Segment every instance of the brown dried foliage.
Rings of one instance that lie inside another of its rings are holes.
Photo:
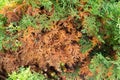
[[[0,53],[0,76],[2,72],[2,75],[6,76],[7,74],[8,73],[9,73],[17,69],[18,69],[19,65],[18,59],[14,56],[16,55],[7,54],[9,53],[2,54],[4,53]]]
[[[21,39],[24,44],[23,49],[22,55],[21,53],[20,55],[22,64],[25,65],[32,64],[36,64],[40,67],[44,68],[48,65],[50,66],[54,66],[56,70],[57,69],[60,68],[60,63],[65,63],[70,66],[71,66],[76,62],[82,60],[83,57],[81,53],[80,52],[80,47],[78,43],[77,43],[81,36],[82,36],[80,32],[76,30],[76,29],[72,24],[71,22],[65,21],[64,22],[62,26],[57,25],[53,26],[53,28],[49,31],[37,33],[35,32],[37,31],[31,30],[33,28],[29,27],[27,33],[29,34],[27,35],[26,35]]]

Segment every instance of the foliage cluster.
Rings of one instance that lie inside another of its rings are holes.
[[[119,75],[120,75],[120,30],[120,1],[114,0],[87,0],[86,3],[87,4],[80,4],[80,1],[78,0],[13,0],[0,0],[0,9],[2,9],[6,4],[10,4],[14,2],[19,4],[23,2],[23,1],[26,2],[26,5],[30,5],[35,8],[38,8],[46,10],[47,13],[52,13],[52,15],[49,15],[44,13],[39,15],[33,16],[27,15],[23,15],[21,20],[18,22],[13,22],[6,26],[5,24],[6,24],[7,19],[5,16],[1,15],[0,16],[0,50],[13,50],[11,51],[17,50],[18,47],[22,45],[21,44],[18,39],[19,35],[20,36],[19,32],[26,29],[29,25],[30,26],[40,29],[49,29],[52,23],[56,22],[62,19],[66,19],[69,16],[74,18],[75,17],[79,18],[78,14],[79,14],[78,10],[76,9],[80,6],[83,7],[84,11],[89,13],[89,15],[84,17],[82,27],[81,33],[82,31],[83,35],[83,36],[79,43],[82,45],[81,51],[84,53],[91,48],[92,44],[90,40],[89,41],[89,37],[95,37],[98,39],[102,46],[100,48],[96,47],[98,50],[93,51],[90,53],[94,54],[93,58],[91,61],[90,70],[93,72],[94,76],[88,79],[93,80],[106,79],[110,80],[110,79],[114,80],[118,80],[120,79]],[[14,72],[10,76],[8,79],[9,80],[18,80],[16,79],[25,80],[23,77],[30,80],[35,80],[39,79],[43,80],[45,78],[41,75],[36,73],[34,75],[32,72],[31,73],[29,67],[28,69],[24,69],[22,68],[18,73]],[[107,56],[111,56],[109,54],[113,53],[113,52],[118,56],[117,60],[115,60]],[[108,70],[112,65],[112,71],[111,69],[112,75],[108,76],[107,73],[109,73],[109,70]],[[40,26],[36,24],[38,23],[41,25]],[[110,52],[107,48],[111,49]],[[102,55],[104,54],[108,55],[106,56]],[[53,13],[52,10],[52,9],[54,9]],[[98,72],[95,71],[98,69]],[[80,22],[76,23],[79,24],[79,23]]]
[[[0,15],[0,50],[4,50],[2,49],[7,50],[16,51],[17,49],[21,44],[17,39],[19,35],[20,34],[15,34],[17,30],[19,30],[20,27],[13,27],[15,26],[11,23],[8,27],[5,27],[5,24],[7,19],[2,15]]]
[[[113,46],[113,50],[114,48],[114,47],[120,44],[119,41],[120,34],[119,31],[119,27],[120,11],[120,2],[117,2],[113,0],[108,1],[106,0],[89,0],[86,5],[85,4],[84,10],[90,13],[90,15],[85,17],[84,23],[83,26],[84,29],[82,30],[86,33],[87,33],[88,36],[93,36],[97,37],[99,41],[110,46]],[[106,37],[108,38],[105,38]]]
[[[45,80],[45,77],[41,74],[39,74],[35,72],[31,72],[30,69],[31,68],[24,68],[22,67],[18,70],[20,71],[14,72],[11,74],[10,74],[8,79],[6,80]]]
[[[86,16],[83,22],[83,28],[82,32],[88,36],[91,37],[96,37],[101,43],[101,47],[97,47],[100,46],[99,43],[91,53],[95,55],[92,55],[92,57],[94,59],[91,60],[90,69],[93,73],[94,76],[92,78],[88,78],[88,79],[93,80],[98,80],[102,79],[109,80],[118,80],[120,79],[119,74],[120,74],[119,71],[120,64],[119,66],[120,54],[120,41],[120,28],[119,30],[120,24],[120,1],[112,0],[88,0],[84,7],[84,11],[89,12],[89,16]],[[110,71],[110,72],[109,71],[110,67],[112,67]],[[113,58],[113,56],[116,56],[116,58]],[[109,75],[106,73],[112,73]]]
[[[97,54],[96,52],[97,55],[93,57],[93,59],[91,61],[90,70],[92,71],[93,75],[94,76],[87,78],[90,80],[101,80],[99,79],[104,80],[119,80],[120,78],[119,74],[120,76],[120,58],[116,59],[118,60],[113,60],[108,57],[105,57],[100,53]]]

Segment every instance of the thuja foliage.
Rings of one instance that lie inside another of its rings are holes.
[[[78,13],[77,8],[80,4],[79,0],[57,0],[59,1],[55,0],[34,0],[36,1],[30,0],[26,0],[26,2],[27,2],[33,6],[34,8],[34,6],[37,7],[43,7],[48,11],[50,12],[52,9],[53,7],[54,9],[54,13],[51,15],[50,20],[51,21],[58,21],[59,20],[67,17],[70,16],[75,17],[73,16],[78,16]],[[39,4],[36,4],[37,1]]]
[[[108,57],[104,57],[101,53],[95,53],[98,55],[95,55],[91,61],[90,67],[89,65],[91,71],[93,74],[93,76],[88,78],[88,80],[120,80],[120,75],[119,77],[120,73],[120,56],[117,60],[113,60]]]
[[[52,15],[45,14],[41,14],[34,16],[27,15],[23,15],[21,19],[17,24],[17,22],[13,22],[11,23],[7,26],[5,26],[6,22],[7,19],[2,15],[0,15],[0,50],[4,49],[9,50],[9,49],[13,50],[17,50],[17,46],[18,48],[21,44],[17,39],[19,36],[18,32],[22,30],[24,30],[29,26],[30,26],[41,29],[49,29],[52,23],[56,22],[62,19],[66,19],[68,16],[73,17],[79,18],[79,13],[77,9],[80,6],[82,6],[84,11],[89,13],[89,16],[85,16],[83,20],[82,30],[80,31],[84,34],[79,42],[82,47],[80,48],[83,50],[80,50],[84,53],[91,48],[92,44],[89,38],[92,37],[96,37],[102,45],[105,45],[104,47],[102,46],[99,48],[97,47],[98,51],[97,49],[98,52],[93,51],[94,53],[92,54],[97,54],[93,58],[91,62],[90,68],[93,73],[97,75],[90,79],[92,80],[107,79],[119,80],[120,79],[119,75],[120,73],[119,69],[120,56],[118,55],[120,52],[120,1],[114,0],[86,0],[86,4],[80,4],[80,1],[78,0],[14,0],[14,3],[15,2],[21,4],[19,3],[25,2],[27,6],[31,5],[34,8],[44,9],[45,10],[49,13],[52,13]],[[117,60],[112,59],[108,53],[110,53],[107,48],[112,49],[110,50],[117,54],[118,58]],[[4,7],[3,6],[9,3],[10,4],[13,0],[0,0],[0,9]],[[108,68],[113,65],[112,71],[113,75],[109,76],[104,75],[109,72]],[[13,79],[13,80],[24,74],[22,72],[18,72],[21,74],[15,73],[13,74],[17,76],[14,78],[12,77],[15,77],[11,75],[11,79],[9,80]],[[30,73],[28,68],[27,70],[24,70],[29,72],[30,75],[27,75],[27,78],[32,75],[34,76],[31,72]],[[98,67],[100,71],[98,75],[96,71],[96,70]],[[103,54],[107,54],[107,57],[103,55]],[[53,8],[53,10],[55,11],[51,12]],[[96,53],[100,53],[102,54],[98,54]],[[22,80],[21,78],[23,77],[19,78]]]
[[[68,16],[72,16],[73,17],[78,15],[77,8],[80,4],[79,0],[58,0],[58,2],[54,2],[55,6],[54,4],[55,8],[55,14],[58,15],[59,18],[64,18]],[[53,1],[54,1],[55,0],[53,0]]]
[[[6,20],[3,16],[4,15],[0,15],[0,49],[2,49],[2,42],[5,36],[5,31],[4,33],[5,28],[4,30],[3,25]]]
[[[13,51],[11,50],[16,51],[17,49],[17,47],[21,46],[21,44],[17,39],[19,35],[17,34],[15,34],[17,30],[19,30],[20,27],[14,27],[12,23],[7,27],[5,27],[6,22],[7,18],[2,15],[0,15],[0,50],[4,50],[2,49],[6,50],[10,50]]]
[[[84,11],[89,13],[89,16],[85,16],[85,18],[83,22],[83,28],[82,33],[86,33],[88,35],[86,36],[92,37],[96,37],[101,43],[112,47],[113,50],[116,50],[116,52],[119,51],[119,45],[118,47],[119,43],[120,45],[119,40],[120,35],[119,30],[119,26],[120,10],[120,1],[112,0],[88,0],[85,5],[80,4],[82,5],[80,6],[85,6],[83,7]]]
[[[76,78],[79,79],[81,79],[77,76],[79,76],[79,70],[80,72],[79,67],[76,67],[75,71],[73,72],[65,72],[67,73],[63,72],[62,75],[63,76],[67,77],[66,78],[66,80],[75,80]]]
[[[31,26],[35,28],[37,28],[36,22],[36,18],[33,17],[29,15],[23,15],[22,19],[20,20],[19,25],[20,26],[22,30],[24,30],[28,27]]]
[[[87,36],[84,35],[79,41],[79,43],[81,46],[81,51],[82,53],[86,53],[92,46],[92,43]]]
[[[91,60],[90,69],[93,73],[94,76],[92,78],[88,78],[88,80],[118,80],[120,79],[119,74],[120,76],[119,70],[120,64],[119,66],[120,54],[120,34],[120,1],[114,0],[88,0],[85,6],[84,5],[84,10],[89,13],[89,16],[86,16],[84,21],[83,28],[82,32],[87,34],[87,36],[91,37],[95,37],[100,41],[102,46],[100,47],[95,47],[95,48],[91,53],[95,55],[91,55],[93,59]],[[117,58],[115,58],[114,60],[113,55],[117,56]]]
[[[51,10],[54,5],[55,12],[53,13],[57,14],[58,17],[64,17],[72,14],[72,16],[73,16],[77,15],[76,11],[77,13],[77,8],[80,4],[79,0],[33,0],[35,1],[31,0],[25,0],[28,4],[33,6],[34,7],[38,7],[36,8],[43,7],[47,10],[50,11],[51,11]]]
[[[18,70],[20,71],[14,72],[11,73],[13,74],[9,74],[9,76],[7,80],[45,80],[45,77],[41,74],[35,72],[31,72],[30,69],[31,68],[24,68],[22,67]]]
[[[85,6],[85,10],[89,12],[90,12],[90,16],[86,16],[83,27],[84,27],[85,30],[89,37],[90,36],[94,36],[98,38],[100,42],[106,43],[110,43],[107,45],[115,46],[119,44],[119,36],[120,38],[119,33],[119,27],[118,23],[119,25],[120,11],[120,2],[117,2],[113,0],[108,1],[106,0],[88,0],[87,4]],[[109,38],[104,38],[107,37]]]

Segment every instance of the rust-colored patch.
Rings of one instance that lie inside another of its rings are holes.
[[[111,77],[111,76],[113,73],[112,72],[114,65],[110,66],[110,68],[109,66],[108,71],[106,75],[107,77]]]
[[[29,27],[27,33],[24,34],[27,34],[28,32],[28,35],[26,35],[21,39],[24,44],[23,48],[23,52],[24,53],[20,54],[22,66],[23,65],[35,64],[39,65],[39,67],[45,68],[47,65],[56,67],[55,68],[55,69],[59,69],[60,67],[60,63],[64,63],[70,66],[71,66],[76,62],[83,59],[83,56],[81,56],[82,54],[80,52],[80,47],[78,43],[77,43],[80,38],[83,35],[78,31],[76,31],[75,27],[71,24],[73,23],[64,22],[62,26],[57,25],[49,31],[47,32],[42,33],[42,32],[39,34],[35,34],[37,33],[33,31],[32,33],[29,29]],[[38,37],[35,37],[36,36]]]
[[[19,65],[18,59],[15,59],[17,58],[13,55],[6,53],[5,54],[1,53],[0,54],[0,72],[9,73],[17,69],[18,69]]]
[[[23,14],[26,12],[27,6],[24,4],[20,4],[22,5],[15,6],[17,7],[11,10],[7,9],[9,10],[5,9],[1,14],[4,14],[7,18],[7,22],[8,24],[12,22],[17,22],[21,19]]]
[[[34,16],[39,14],[41,11],[37,8],[36,7],[33,11],[33,8],[30,6],[29,6],[26,12],[26,14],[31,15],[29,16]]]
[[[19,21],[20,19],[18,15],[15,15],[17,14],[11,11],[10,11],[6,13],[7,21],[7,23]]]
[[[92,73],[89,69],[90,60],[89,55],[85,60],[80,68],[80,73],[79,74],[85,78],[86,76],[90,76],[89,77],[94,75]]]

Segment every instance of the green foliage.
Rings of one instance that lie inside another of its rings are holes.
[[[4,48],[6,50],[13,51],[17,51],[20,46],[22,45],[20,41],[17,40],[17,36],[5,36],[2,42],[2,50]]]
[[[4,31],[0,29],[0,50],[2,50],[2,46],[5,35]]]
[[[35,17],[28,15],[24,15],[21,20],[20,19],[19,25],[21,28],[21,30],[23,30],[30,26],[33,27],[37,28],[35,27],[37,27],[36,22],[36,21]]]
[[[112,68],[113,75],[110,76],[110,79],[116,80],[120,80],[120,75],[119,77],[120,73],[120,55],[119,55],[117,60],[113,61],[111,61],[111,64],[115,65],[114,66],[113,70]]]
[[[23,0],[13,0],[15,3],[20,4],[24,3],[23,2]],[[11,0],[9,0],[11,1],[13,1]]]
[[[91,17],[86,17],[84,23],[84,27],[86,31],[88,34],[88,35],[92,36],[90,35],[94,36],[98,35],[100,25],[99,25],[96,23],[97,21],[95,17],[89,16]]]
[[[52,22],[52,20],[48,18],[46,14],[41,14],[43,15],[32,16],[28,15],[24,15],[22,19],[20,20],[19,25],[18,27],[17,25],[17,29],[25,30],[26,28],[30,26],[35,28],[44,29],[42,28],[47,29],[49,29]]]
[[[2,15],[0,15],[0,51],[2,49],[3,41],[5,37],[5,28],[3,27],[5,22],[6,22],[6,18]]]
[[[69,73],[67,72],[65,73],[65,72],[62,73],[62,76],[65,76],[66,77],[66,80],[75,80],[77,78],[77,79],[79,80],[80,78],[78,77],[79,76],[79,71],[81,70],[79,68],[78,66],[76,68],[74,72],[70,72]],[[78,79],[79,78],[79,79]]]
[[[25,0],[25,2],[29,5],[30,5],[35,8],[38,8],[39,7],[37,3],[40,1],[36,0]]]
[[[102,34],[101,36],[100,31],[99,29],[101,25],[99,21],[97,20],[95,16],[88,16],[90,17],[85,17],[84,23],[84,27],[83,25],[84,29],[82,31],[83,33],[87,33],[88,36],[94,36],[98,38],[101,42],[104,42],[102,38]]]
[[[21,30],[21,27],[16,25],[16,23],[10,23],[8,27],[6,27],[6,31],[10,32],[11,34],[12,35],[16,33],[16,32]]]
[[[44,14],[40,15],[37,15],[36,19],[35,17],[34,20],[38,20],[36,21],[39,22],[41,26],[41,28],[44,28],[47,29],[45,28],[49,29],[49,26],[54,22],[58,21],[58,20],[67,18],[69,16],[76,17],[74,16],[78,17],[78,13],[77,8],[79,5],[79,0],[73,0],[75,1],[71,0],[61,0],[57,2],[54,0],[38,0],[39,5],[35,3],[37,2],[37,1],[29,0],[27,1],[25,2],[27,2],[31,5],[37,7],[44,7],[49,13],[52,9],[52,5],[54,5],[54,13],[50,16]],[[31,20],[27,19],[28,18],[25,19],[23,16],[23,22],[22,20],[23,24],[23,26],[25,22],[30,22],[29,23],[30,24],[30,23],[32,19],[29,19]],[[29,21],[26,21],[28,20],[30,20]],[[22,24],[21,22],[20,24]],[[26,23],[27,25],[28,23]]]
[[[105,78],[106,76],[107,70],[111,65],[107,59],[103,56],[101,54],[97,54],[97,56],[94,56],[94,57],[91,61],[90,69],[94,75],[95,76],[91,76],[93,77],[89,79],[91,80],[101,80]],[[96,72],[97,68],[99,70],[100,71]]]
[[[96,55],[96,57],[95,55],[91,61],[90,68],[90,69],[94,75],[93,76],[88,78],[88,80],[105,80],[103,79],[108,80],[120,80],[120,75],[119,77],[120,73],[120,56],[117,60],[113,60],[107,57],[105,57],[101,54],[100,53]],[[110,75],[112,76],[107,76],[107,74],[109,71],[109,69],[112,74]],[[113,69],[110,70],[110,67]],[[96,71],[97,69],[98,71],[99,72]]]
[[[30,5],[35,8],[40,8],[38,7],[44,6],[46,10],[47,9],[49,12],[52,8],[51,9],[52,5],[52,2],[49,0],[24,0],[26,1],[28,5]]]
[[[41,7],[44,6],[46,10],[51,11],[52,7],[53,2],[52,4],[51,0],[38,0],[40,1],[40,5]]]
[[[16,51],[18,48],[19,47],[22,45],[20,41],[18,40],[19,34],[17,32],[21,30],[21,27],[19,26],[14,26],[14,25],[13,23],[9,24],[8,28],[7,26],[6,28],[6,32],[11,33],[9,34],[6,33],[4,37],[3,44],[4,49],[14,51]]]
[[[52,24],[52,19],[48,19],[50,18],[46,16],[48,15],[44,14],[42,15],[40,15],[38,19],[40,24],[40,29],[50,29],[50,25]]]
[[[10,2],[8,1],[10,0],[0,0],[0,9],[1,9]]]
[[[120,72],[120,68],[119,70],[120,65],[119,62],[120,58],[118,55],[118,59],[117,60],[113,60],[110,58],[103,56],[103,54],[107,55],[111,56],[113,56],[108,53],[114,54],[114,53],[110,51],[114,51],[117,55],[117,53],[119,54],[120,52],[120,28],[120,1],[110,0],[88,0],[87,4],[84,6],[84,10],[90,13],[90,15],[85,17],[83,25],[83,28],[82,33],[87,33],[88,36],[97,37],[100,42],[102,42],[102,45],[106,45],[104,46],[99,47],[101,48],[95,47],[94,51],[91,52],[92,53],[94,52],[93,59],[91,60],[90,69],[93,72],[94,76],[90,78],[87,79],[90,80],[120,80],[120,76],[119,78]],[[113,64],[113,69],[111,70],[112,74],[111,76],[107,77],[106,75],[109,71],[108,69],[112,66]],[[98,48],[98,52],[95,53],[95,49],[97,50]],[[107,38],[104,37],[108,36],[107,37]],[[98,71],[98,72],[96,71],[97,69]],[[107,53],[103,53],[104,52],[105,52]],[[102,54],[100,54],[101,52]]]
[[[3,24],[5,24],[7,19],[1,14],[0,15],[0,25],[1,27],[5,25]]]
[[[119,52],[120,52],[120,45],[119,47],[120,41],[120,17],[117,22],[116,28],[114,30],[114,38],[113,36],[114,41],[111,43],[114,44],[113,48],[115,48],[113,49]]]
[[[21,28],[20,27],[16,27],[12,26],[15,24],[12,23],[8,25],[10,26],[6,27],[4,25],[6,24],[6,20],[8,20],[2,15],[0,15],[0,50],[2,50],[4,48],[6,50],[16,51],[19,46],[21,46],[21,44],[17,39],[19,35],[14,33],[16,33],[17,30],[18,32]]]
[[[85,6],[85,11],[91,12],[90,13],[90,15],[85,17],[84,24],[83,23],[84,32],[88,34],[88,36],[93,36],[97,37],[99,41],[105,43],[106,45],[113,46],[113,50],[115,47],[118,51],[119,46],[118,48],[119,43],[120,45],[119,40],[119,26],[118,28],[120,13],[120,1],[118,2],[113,1],[115,0],[106,1],[108,0],[88,0],[87,4]],[[103,38],[106,36],[108,36],[108,38]]]
[[[15,72],[14,71],[11,75],[10,73],[9,76],[7,80],[45,80],[45,77],[44,76],[40,74],[35,72],[31,72],[30,69],[31,68],[20,68],[19,71]]]
[[[58,0],[58,2],[54,2],[55,6],[54,4],[55,10],[55,14],[53,15],[57,15],[60,19],[63,18],[70,16],[74,17],[77,16],[78,18],[78,13],[77,8],[80,4],[79,0]]]
[[[82,53],[86,53],[92,46],[92,42],[86,37],[88,36],[84,36],[80,39],[79,43],[81,47],[81,51]]]

